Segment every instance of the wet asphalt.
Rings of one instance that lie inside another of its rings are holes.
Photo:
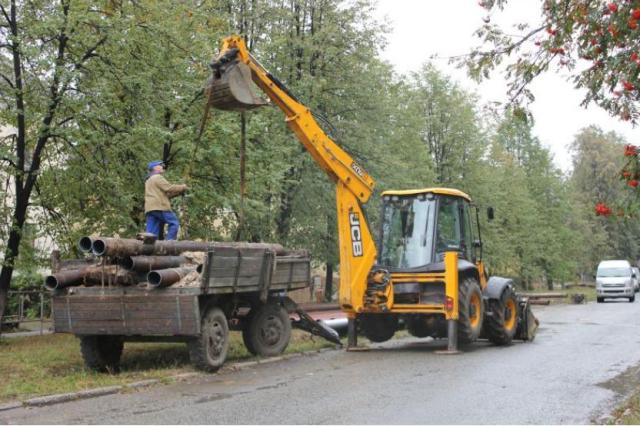
[[[507,347],[496,347],[484,342],[473,344],[458,355],[440,355],[435,352],[447,345],[445,340],[427,342],[415,338],[395,339],[362,352],[331,351],[253,367],[237,371],[229,371],[170,385],[161,385],[148,389],[39,408],[21,408],[0,413],[0,423],[131,424],[457,424],[582,424],[606,422],[608,413],[640,383],[640,303],[614,302],[602,304],[566,305],[534,307],[541,324],[536,341],[528,343],[519,342]]]

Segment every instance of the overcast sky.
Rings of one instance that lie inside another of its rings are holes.
[[[386,17],[392,31],[388,38],[389,44],[383,52],[383,58],[392,63],[398,72],[404,73],[416,70],[433,55],[444,58],[467,53],[479,40],[472,34],[482,23],[482,18],[488,15],[475,0],[378,0],[379,19]],[[558,74],[554,71],[539,77],[531,87],[536,100],[530,107],[535,120],[534,133],[553,154],[555,162],[562,170],[567,171],[571,168],[571,158],[568,147],[580,129],[591,124],[596,124],[606,131],[612,130],[621,134],[631,143],[638,144],[639,129],[633,129],[630,124],[611,117],[594,104],[587,109],[579,106],[585,92],[574,89],[565,79],[566,75]],[[463,87],[478,94],[483,102],[506,101],[506,85],[501,75],[496,75],[489,81],[479,85],[468,78],[464,71],[447,64],[447,58],[433,61],[439,69],[452,77]],[[502,12],[496,12],[491,16],[492,22],[500,24],[504,30],[519,22],[536,23],[540,16],[540,2],[535,0],[512,0],[511,5]]]

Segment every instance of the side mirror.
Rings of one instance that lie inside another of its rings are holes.
[[[494,211],[493,207],[488,207],[487,210],[487,217],[489,221],[492,221],[494,218]]]

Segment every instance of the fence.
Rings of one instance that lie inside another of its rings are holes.
[[[21,290],[9,291],[8,298],[8,307],[2,320],[1,329],[5,331],[21,328],[25,328],[31,331],[39,332],[41,334],[48,330],[48,322],[46,326],[44,322],[51,317],[51,296],[49,292],[41,289],[33,290]],[[32,324],[39,324],[31,328]]]

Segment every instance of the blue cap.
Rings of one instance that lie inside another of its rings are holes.
[[[163,165],[164,163],[164,162],[160,160],[156,160],[148,163],[148,170],[152,170],[155,166],[159,165]]]

